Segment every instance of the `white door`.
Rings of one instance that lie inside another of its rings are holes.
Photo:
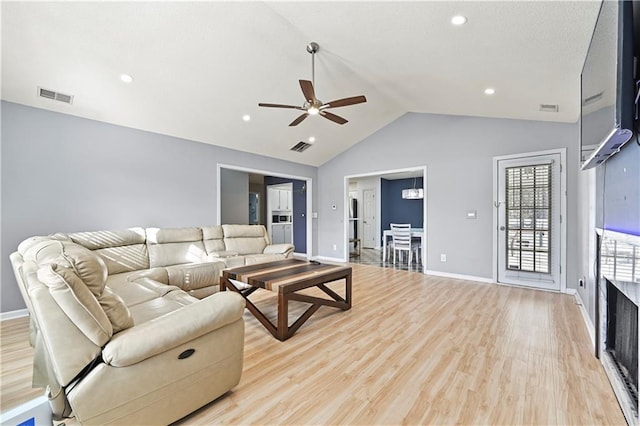
[[[376,198],[374,189],[364,189],[363,194],[364,201],[363,208],[363,237],[362,246],[365,248],[376,248],[376,231],[377,225],[375,213],[376,211]]]
[[[498,209],[498,282],[560,291],[561,287],[560,275],[561,271],[561,189],[560,181],[561,159],[559,152],[551,154],[504,159],[497,161],[498,200],[496,204]]]

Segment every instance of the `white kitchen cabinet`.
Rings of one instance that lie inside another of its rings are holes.
[[[292,224],[288,223],[272,224],[272,244],[282,244],[287,243],[292,244]]]
[[[293,205],[292,200],[292,191],[288,189],[268,188],[269,209],[274,210],[281,211],[292,210]]]

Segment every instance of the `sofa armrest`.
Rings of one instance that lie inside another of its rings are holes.
[[[103,359],[106,364],[116,367],[125,367],[139,362],[188,342],[242,318],[245,302],[241,296],[232,292],[220,292],[157,318],[118,333],[106,344],[102,352]]]
[[[288,256],[293,253],[294,249],[294,245],[290,244],[272,244],[265,247],[263,254],[282,254],[286,257],[290,257]]]

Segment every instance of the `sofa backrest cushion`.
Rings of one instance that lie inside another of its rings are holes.
[[[71,240],[93,251],[103,259],[108,269],[109,275],[147,269],[149,268],[149,258],[146,244],[145,243],[146,236],[143,228],[132,228],[125,230],[84,232],[72,233],[68,235]]]
[[[113,329],[110,321],[95,296],[73,270],[58,264],[53,263],[42,265],[38,270],[37,275],[39,280],[47,286],[52,297],[65,314],[84,335],[93,343],[98,346],[102,346],[108,342],[113,334]]]
[[[65,313],[88,338],[95,344],[100,346],[105,333],[110,335],[114,333],[133,326],[132,317],[122,299],[106,288],[107,268],[101,256],[85,247],[70,241],[49,240],[39,242],[27,250],[27,255],[39,266],[38,277],[48,288],[54,299]]]
[[[107,269],[104,261],[90,250],[84,247],[69,241],[51,240],[44,240],[34,245],[25,252],[25,259],[34,261],[39,265],[55,264],[72,270],[79,278],[93,295],[97,297],[101,295],[107,279]]]
[[[234,251],[241,255],[250,254],[258,254],[262,253],[269,242],[264,226],[260,225],[222,225],[224,236],[225,247],[227,251]]]
[[[40,245],[44,242],[50,241],[52,240],[69,241],[69,239],[66,235],[58,233],[47,236],[36,236],[30,237],[21,242],[18,246],[17,251],[22,255],[24,259],[33,259],[29,254],[36,246]]]
[[[114,292],[106,285],[103,292],[99,299],[99,303],[107,316],[113,328],[113,335],[125,329],[132,327],[134,323],[131,313],[120,296]]]
[[[207,254],[214,253],[226,251],[225,244],[223,239],[224,237],[223,230],[222,226],[211,226],[207,227],[202,227],[203,241]]]
[[[146,234],[149,257],[149,263],[150,267],[165,266],[188,263],[194,263],[206,261],[207,257],[202,239],[202,228],[193,227],[191,228],[146,228]]]

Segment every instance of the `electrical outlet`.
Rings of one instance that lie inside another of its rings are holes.
[[[337,251],[337,246],[335,243],[333,246],[333,251]]]
[[[446,254],[441,254],[440,257],[441,262],[445,262],[447,261],[447,257]]]

